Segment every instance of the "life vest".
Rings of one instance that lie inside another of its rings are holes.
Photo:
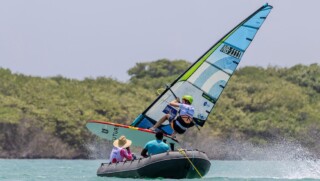
[[[186,104],[180,104],[179,109],[180,107],[179,114],[181,116],[187,116],[191,118],[192,120],[194,113],[194,107],[190,105]]]
[[[193,106],[185,104],[180,104],[180,107],[179,114],[176,118],[172,123],[171,126],[174,130],[180,134],[182,134],[189,128],[193,126],[194,126],[194,124],[192,120],[193,118],[194,110]],[[185,122],[183,119],[189,119],[190,123]],[[186,118],[181,118],[184,117]]]

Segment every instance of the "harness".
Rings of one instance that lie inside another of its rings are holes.
[[[183,119],[183,118],[180,114],[181,109],[180,108],[177,115],[173,120],[173,121],[178,127],[184,131],[186,131],[186,130],[194,125],[192,121],[193,118],[189,117],[191,116],[186,115],[188,121],[189,119],[190,121],[190,123],[186,123]]]
[[[179,121],[177,120],[178,119],[174,120],[177,126],[178,125],[182,130],[186,131],[184,130],[187,130],[187,128],[181,125],[183,124],[179,123],[181,122]],[[180,118],[181,118],[181,117],[180,116]],[[184,121],[183,120],[183,122],[184,122]]]

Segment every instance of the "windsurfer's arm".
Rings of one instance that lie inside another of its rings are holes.
[[[179,98],[176,98],[176,99],[170,102],[169,105],[176,107],[179,107],[180,105],[180,103]]]

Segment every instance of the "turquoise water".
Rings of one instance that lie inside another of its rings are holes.
[[[100,181],[141,180],[143,179],[124,179],[116,178],[96,177],[96,171],[100,164],[104,160],[57,160],[37,159],[33,160],[7,159],[0,159],[0,180],[3,181],[78,181]],[[202,179],[181,179],[184,180],[190,180],[194,181],[201,180],[223,181],[230,180],[254,180],[265,181],[263,180],[271,181],[273,180],[278,181],[287,180],[291,181],[298,180],[320,180],[320,161],[214,161],[213,159],[211,168],[208,174]]]

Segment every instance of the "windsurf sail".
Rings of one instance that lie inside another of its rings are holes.
[[[167,104],[175,99],[175,95],[181,98],[185,94],[193,96],[194,100],[192,104],[195,108],[194,119],[197,125],[203,126],[218,100],[227,83],[239,64],[244,53],[252,41],[273,7],[267,4],[265,4],[244,20],[223,37],[195,62],[182,74],[164,90],[160,96],[141,114],[135,119],[131,126],[142,128],[150,128],[166,114],[170,113],[173,118],[179,111]],[[167,134],[172,134],[173,131],[167,121],[158,129],[162,129]]]

